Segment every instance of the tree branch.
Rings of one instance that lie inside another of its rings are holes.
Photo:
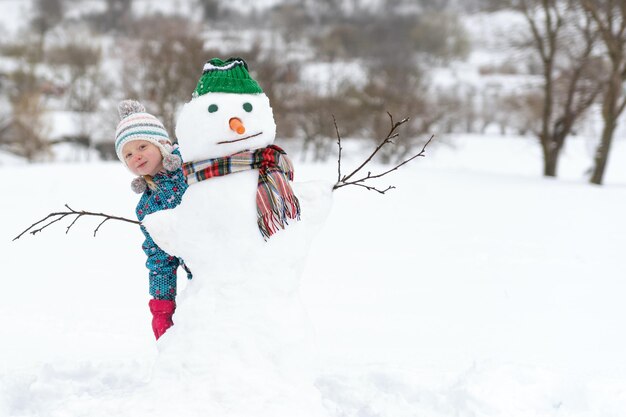
[[[341,178],[340,182],[345,182],[348,180],[364,167],[368,163],[372,160],[372,159],[380,150],[384,146],[388,143],[393,143],[391,139],[398,137],[398,133],[395,132],[398,127],[405,123],[410,119],[406,118],[398,122],[394,124],[393,117],[390,113],[387,113],[390,118],[391,127],[389,132],[387,135],[364,162],[352,172],[348,175]]]
[[[434,138],[433,134],[423,146],[420,152],[403,161],[392,168],[379,174],[372,174],[369,170],[366,176],[350,181],[353,176],[367,165],[380,150],[387,144],[394,144],[393,139],[399,136],[398,128],[409,120],[407,117],[398,122],[394,122],[393,116],[388,112],[390,119],[390,129],[387,135],[378,145],[370,155],[354,170],[349,174],[342,177],[341,172],[341,160],[342,156],[341,139],[334,117],[335,125],[338,141],[339,150],[338,165],[338,182],[333,186],[333,190],[350,185],[358,186],[384,194],[388,191],[395,188],[395,186],[388,186],[386,189],[382,190],[372,186],[364,184],[366,181],[382,177],[394,171],[418,157],[424,157],[426,148]]]
[[[31,225],[14,238],[13,241],[18,239],[28,232],[33,235],[41,231],[66,217],[75,215],[76,217],[66,229],[66,235],[79,218],[83,216],[89,216],[104,217],[104,220],[98,225],[94,231],[94,237],[101,226],[108,220],[117,220],[140,225],[141,222],[122,217],[109,215],[104,213],[99,213],[84,211],[77,211],[65,204],[65,206],[69,211],[56,212],[48,214],[47,216]],[[34,228],[49,219],[54,219],[39,228]]]
[[[338,177],[337,182],[339,183],[341,180],[341,162],[342,152],[341,139],[335,117],[333,114],[333,122],[335,127],[336,135],[337,133],[338,153]]]

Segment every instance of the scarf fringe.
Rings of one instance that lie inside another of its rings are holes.
[[[299,201],[294,194],[284,197],[272,195],[272,198],[276,203],[271,205],[272,209],[263,213],[259,209],[257,213],[258,217],[257,223],[264,240],[266,240],[279,230],[284,229],[289,224],[288,219],[294,219],[299,221],[301,213]]]

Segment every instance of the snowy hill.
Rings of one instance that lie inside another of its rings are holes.
[[[393,184],[398,188],[384,196],[346,187],[336,193],[330,217],[313,244],[304,272],[302,294],[316,331],[319,366],[317,385],[331,417],[477,416],[500,417],[555,416],[622,416],[626,407],[626,338],[623,334],[626,225],[625,221],[626,143],[617,136],[604,187],[588,186],[585,172],[590,167],[599,118],[590,118],[566,144],[557,179],[541,178],[541,150],[534,139],[509,136],[452,135],[444,144],[429,150],[427,157],[399,170],[382,185]],[[146,403],[145,391],[159,353],[150,328],[145,258],[141,248],[142,236],[135,226],[108,221],[93,238],[98,221],[82,217],[66,236],[69,218],[38,234],[11,241],[25,227],[67,203],[72,207],[133,217],[137,197],[129,190],[130,177],[118,162],[25,165],[15,157],[0,153],[1,193],[4,202],[0,224],[0,250],[4,266],[0,362],[0,417],[162,415],[203,416],[204,399],[188,397],[184,387],[204,383],[188,369],[176,376],[149,413],[136,412]],[[513,93],[537,81],[524,74],[481,74],[482,66],[504,66],[510,58],[502,35],[516,23],[509,14],[464,16],[475,47],[467,62],[456,62],[433,73],[434,85],[464,87],[474,99],[489,91]],[[304,68],[303,79],[333,90],[330,81],[343,79],[340,70],[351,73],[357,85],[367,82],[357,65],[317,63]],[[28,1],[0,0],[0,27],[13,34],[27,22]],[[336,178],[336,162],[302,164],[296,152],[291,152],[296,162],[296,181]],[[135,12],[194,12],[192,1],[134,1]],[[231,7],[265,9],[284,2],[236,0]],[[103,1],[81,1],[69,13],[73,17],[103,6]],[[216,32],[214,44],[239,46],[240,38],[231,38],[228,45]],[[249,30],[241,33],[245,39],[270,35]],[[348,153],[346,163],[355,163],[361,152]],[[298,145],[292,142],[283,144],[290,151]],[[185,278],[178,284],[184,294]],[[363,145],[346,144],[349,150]]]
[[[440,147],[388,180],[399,188],[384,196],[350,188],[336,192],[331,216],[314,242],[305,270],[302,294],[317,332],[320,372],[317,383],[331,416],[619,416],[626,408],[626,362],[623,355],[626,343],[622,328],[625,262],[621,253],[626,244],[624,147],[618,142],[606,187],[590,187],[582,177],[588,160],[586,143],[576,140],[567,147],[560,180],[540,179],[536,144],[520,138],[459,136],[457,149]],[[5,179],[0,186],[5,203],[0,222],[5,297],[0,305],[2,332],[0,379],[0,416],[96,416],[128,415],[150,375],[157,351],[149,325],[147,282],[140,232],[130,225],[109,222],[93,237],[96,220],[83,218],[65,235],[66,220],[41,233],[10,242],[23,228],[66,203],[76,209],[89,209],[132,217],[136,197],[128,189],[129,175],[116,163],[89,164],[0,167]],[[296,181],[336,177],[336,165],[296,164]],[[162,398],[186,416],[200,415],[201,403],[178,396]]]

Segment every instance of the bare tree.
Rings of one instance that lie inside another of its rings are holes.
[[[581,0],[583,7],[596,24],[604,44],[609,61],[608,81],[602,94],[602,115],[604,123],[601,138],[594,157],[594,167],[590,182],[596,184],[602,184],[603,178],[607,164],[612,141],[619,117],[623,112],[626,105],[626,95],[624,91],[624,82],[626,78],[626,3],[622,0]]]
[[[39,37],[39,43],[37,48],[37,52],[40,61],[45,49],[45,39],[48,32],[51,29],[63,19],[64,9],[64,0],[36,0],[34,3],[34,16],[31,21],[31,25]]]
[[[104,21],[106,29],[120,30],[132,20],[132,0],[106,0],[107,9],[104,13]]]
[[[310,27],[312,19],[303,3],[299,4],[284,4],[273,7],[269,14],[272,25],[280,31],[286,43],[307,37],[307,31],[303,30],[303,28]]]
[[[541,62],[543,81],[543,95],[541,129],[535,133],[539,139],[544,157],[544,175],[552,177],[557,175],[558,160],[566,139],[571,133],[576,122],[593,103],[601,88],[596,60],[592,54],[597,40],[597,33],[593,30],[591,21],[572,0],[519,0],[514,2],[515,7],[523,14],[528,24],[531,36],[531,46],[539,57]]]
[[[46,138],[47,132],[47,127],[44,121],[44,90],[53,89],[44,76],[39,76],[36,72],[37,62],[31,60],[32,56],[28,55],[28,43],[18,47],[19,54],[24,57],[24,65],[9,73],[3,85],[3,91],[7,96],[10,107],[10,113],[0,128],[0,145],[8,151],[23,157],[31,163],[49,150],[49,143]]]
[[[43,106],[42,97],[40,93],[36,91],[27,91],[12,101],[12,114],[10,118],[0,129],[0,145],[8,151],[14,154],[24,157],[27,161],[32,162],[36,160],[39,156],[46,153],[49,149],[49,144],[46,139],[46,126],[43,120]]]
[[[213,21],[217,20],[220,16],[220,0],[196,0],[197,4],[202,10],[203,14],[203,18],[206,20]]]
[[[443,95],[438,96],[428,92],[426,75],[410,60],[397,57],[397,59],[371,67],[368,84],[364,88],[363,106],[362,114],[375,114],[369,117],[365,125],[369,128],[368,136],[373,140],[383,137],[389,126],[387,112],[394,114],[411,114],[411,120],[404,126],[405,134],[402,139],[396,142],[396,146],[383,148],[377,155],[383,163],[391,163],[402,159],[412,152],[414,147],[424,143],[419,138],[430,132],[444,116],[450,105],[455,105],[445,99]]]
[[[422,121],[424,133],[434,129],[442,133],[463,132],[471,133],[476,130],[477,122],[481,120],[483,124],[488,124],[492,121],[485,116],[478,109],[476,97],[478,91],[477,87],[457,82],[449,86],[439,86],[435,88],[431,88],[426,92],[420,93],[421,99],[423,103],[419,108],[419,117]]]
[[[470,46],[468,37],[457,15],[449,11],[431,11],[420,15],[410,34],[415,49],[421,56],[445,62],[455,58],[464,58],[470,53]]]
[[[156,115],[160,117],[168,131],[172,133],[174,129],[177,107],[190,99],[202,72],[202,65],[206,62],[207,53],[204,49],[202,40],[187,20],[174,17],[153,16],[144,19],[136,28],[140,31],[134,35],[138,40],[121,48],[124,62],[123,89],[126,97],[132,97],[152,104]]]
[[[106,33],[111,31],[121,33],[131,32],[133,28],[134,19],[132,7],[132,0],[107,0],[99,3],[105,3],[105,7],[96,9],[89,13],[85,14],[82,18],[89,23],[92,28],[99,32]]]
[[[293,114],[294,107],[300,100],[298,96],[300,90],[298,86],[300,70],[300,64],[295,61],[289,61],[276,51],[266,51],[262,54],[260,44],[255,44],[250,50],[231,51],[231,56],[237,56],[244,57],[250,64],[251,75],[260,83],[264,92],[268,97],[272,107],[277,127],[276,136],[281,137],[292,137],[296,124]]]
[[[501,125],[501,129],[508,127],[513,129],[518,134],[523,135],[540,130],[541,126],[542,110],[542,96],[541,92],[531,86],[526,86],[525,89],[519,92],[512,92],[504,94],[498,98],[496,112],[497,116],[496,118]]]
[[[101,61],[102,55],[100,47],[74,41],[66,45],[54,47],[47,51],[48,63],[67,79],[67,90],[68,108],[74,111],[83,112],[92,112],[96,111],[101,100],[108,95],[111,89],[111,85],[101,67]]]
[[[331,154],[334,143],[333,138],[336,132],[332,122],[332,117],[335,117],[342,122],[342,131],[344,135],[350,136],[363,129],[366,121],[359,100],[354,98],[356,93],[353,89],[346,89],[330,95],[322,95],[311,92],[305,92],[297,97],[297,105],[292,108],[288,117],[295,122],[297,132],[303,139],[301,156],[304,161],[310,153],[314,161],[325,161]]]

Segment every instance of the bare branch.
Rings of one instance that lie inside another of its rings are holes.
[[[349,175],[341,176],[341,138],[338,130],[336,127],[339,147],[338,174],[339,174],[337,183],[333,186],[333,190],[350,185],[358,186],[384,194],[395,187],[390,185],[386,189],[382,190],[364,183],[369,180],[382,177],[394,171],[418,157],[424,157],[426,148],[434,138],[433,134],[423,146],[420,152],[403,161],[392,168],[379,174],[373,174],[369,170],[366,176],[350,181],[353,176],[368,164],[377,153],[387,144],[394,144],[393,139],[399,136],[398,129],[402,124],[406,123],[409,119],[405,118],[398,122],[394,122],[393,116],[388,112],[390,120],[390,129],[387,135],[367,158],[353,171]],[[337,126],[335,120],[335,127]]]
[[[378,178],[388,174],[391,172],[396,170],[414,159],[418,157],[424,157],[426,148],[434,138],[434,133],[423,146],[420,152],[409,158],[392,168],[380,174],[375,175],[371,175],[368,173],[367,179],[374,178]]]
[[[66,230],[66,234],[68,233],[71,228],[82,215],[83,214],[80,214],[76,216],[76,217],[72,222],[67,228]],[[69,208],[70,207],[66,205],[66,207],[67,207]],[[70,209],[70,210],[74,211],[71,209]]]
[[[355,182],[352,182],[348,183],[344,183],[336,186],[334,189],[337,189],[347,185],[353,185],[365,188],[371,191],[375,191],[381,194],[385,194],[388,191],[397,187],[393,186],[389,186],[385,189],[384,190],[376,189],[378,188],[372,186],[368,186],[368,185]]]
[[[69,211],[55,212],[49,214],[42,219],[34,223],[23,231],[12,240],[14,241],[18,239],[26,233],[28,232],[33,235],[68,216],[77,216],[66,229],[66,235],[80,217],[87,216],[104,217],[104,219],[97,227],[94,231],[94,238],[101,225],[102,226],[107,220],[117,220],[140,225],[142,222],[122,217],[109,215],[104,213],[99,213],[84,211],[77,211],[71,208],[66,203],[65,206]],[[43,226],[39,228],[34,228],[38,225],[51,218],[54,219]]]
[[[94,231],[94,237],[95,237],[97,232],[100,228],[106,221],[110,219],[110,217],[105,218],[99,225],[98,225]]]
[[[348,180],[364,167],[368,163],[372,160],[372,159],[380,150],[384,146],[388,143],[393,143],[391,139],[398,137],[398,133],[396,131],[401,125],[409,121],[409,118],[405,118],[399,122],[395,123],[394,124],[392,115],[388,113],[390,118],[391,126],[389,133],[387,135],[364,162],[352,172],[348,175],[343,177],[339,182],[345,182]]]
[[[337,137],[338,149],[338,177],[337,181],[340,182],[341,180],[341,162],[342,152],[341,139],[335,117],[333,114],[333,122],[334,124]]]
[[[59,213],[51,213],[50,215],[38,222],[33,225],[33,226],[42,222],[55,215],[64,214],[56,219],[55,219],[38,229],[36,229],[31,232],[33,235],[37,233],[46,228],[54,223],[59,221],[63,219],[67,214]]]

